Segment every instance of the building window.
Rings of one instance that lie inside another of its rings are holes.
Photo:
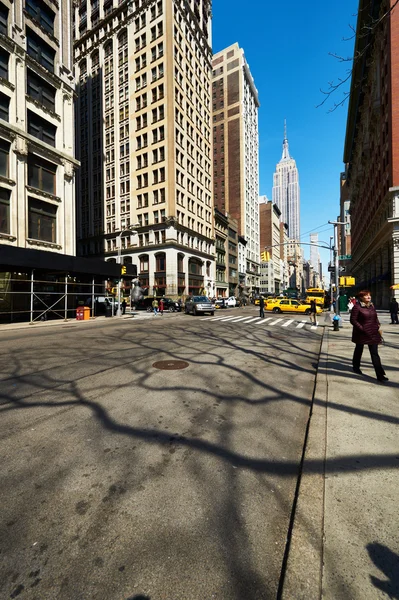
[[[54,33],[54,25],[55,13],[41,0],[26,0],[26,11],[49,33],[53,35]]]
[[[0,175],[7,178],[9,177],[9,161],[10,143],[4,140],[0,139]]]
[[[6,121],[9,121],[9,109],[10,97],[2,93],[0,93],[0,119],[2,119]]]
[[[28,185],[35,188],[51,194],[56,194],[56,176],[57,166],[39,157],[29,153],[28,162]]]
[[[50,85],[46,82],[40,77],[28,69],[27,72],[27,94],[32,98],[36,100],[42,104],[50,110],[55,111],[55,100],[56,90]]]
[[[166,257],[165,253],[160,254],[156,255],[156,271],[158,272],[162,272],[166,271]]]
[[[57,207],[51,204],[38,200],[32,198],[28,198],[28,204],[29,238],[55,243],[56,241],[56,219]]]
[[[55,147],[56,127],[44,119],[43,119],[30,111],[28,111],[28,132],[35,137],[48,144]]]
[[[10,234],[10,199],[11,191],[4,188],[0,188],[0,233]]]
[[[7,37],[8,33],[8,11],[7,7],[0,3],[0,33],[6,35]]]
[[[27,49],[28,55],[35,59],[37,61],[44,67],[50,71],[54,73],[54,65],[55,51],[46,43],[38,36],[32,31],[27,28]]]
[[[149,271],[149,260],[148,255],[144,255],[140,257],[140,273],[145,273]]]
[[[9,57],[9,53],[7,52],[2,48],[0,48],[0,75],[3,79],[8,80],[8,71]]]

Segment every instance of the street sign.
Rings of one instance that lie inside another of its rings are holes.
[[[348,255],[340,255],[338,256],[339,260],[351,260],[351,258],[352,258],[350,254],[346,254]]]
[[[346,267],[342,266],[339,266],[339,272],[342,273],[346,271]]]
[[[335,268],[334,266],[330,266],[329,264],[328,268],[328,272],[332,272],[331,273],[335,272]]]

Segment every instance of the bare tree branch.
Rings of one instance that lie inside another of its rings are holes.
[[[332,81],[328,82],[328,89],[324,90],[320,89],[320,91],[325,97],[323,101],[316,105],[316,108],[323,106],[335,92],[351,79],[353,72],[354,66],[367,52],[371,46],[371,41],[365,45],[360,52],[356,51],[352,57],[344,57],[332,52],[328,54],[341,63],[347,62],[352,64],[351,68],[347,71],[347,76],[343,79],[338,77],[336,82]],[[394,4],[382,15],[376,20],[371,20],[369,25],[364,25],[359,33],[359,39],[369,37],[381,24],[384,20],[390,16],[392,12],[399,3],[399,0],[395,0]],[[344,98],[339,102],[334,104],[327,112],[333,112],[339,107],[343,105],[350,96],[350,91],[344,91]],[[345,41],[352,41],[356,36],[356,29],[350,23],[348,27],[352,30],[353,34],[350,38],[341,38]],[[370,8],[370,3],[362,10],[365,11]],[[360,80],[355,87],[361,84]]]

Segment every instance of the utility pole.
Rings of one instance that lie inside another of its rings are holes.
[[[339,259],[338,236],[338,227],[346,224],[340,221],[328,221],[328,223],[334,225],[334,256],[335,274],[336,292],[335,313],[338,317],[340,313],[339,304]]]

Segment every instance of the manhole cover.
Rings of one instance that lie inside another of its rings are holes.
[[[189,363],[184,361],[176,360],[166,360],[162,361],[158,361],[156,362],[151,365],[155,368],[163,370],[175,370],[184,369],[188,367]]]

